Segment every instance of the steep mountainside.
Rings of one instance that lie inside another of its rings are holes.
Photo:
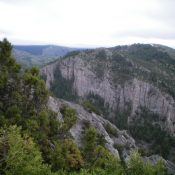
[[[126,131],[121,131],[114,125],[108,121],[99,116],[94,113],[91,113],[87,111],[81,106],[80,105],[69,102],[51,97],[50,97],[48,102],[48,106],[54,111],[58,113],[58,117],[62,120],[62,115],[60,111],[62,107],[62,106],[67,105],[76,111],[77,113],[78,120],[74,126],[70,129],[71,134],[78,145],[81,146],[82,142],[82,137],[85,127],[89,126],[90,125],[95,128],[99,134],[103,136],[106,142],[106,146],[113,155],[118,157],[121,156],[123,157],[120,157],[126,159],[130,153],[131,150],[137,148],[134,139],[130,136],[128,135]],[[118,149],[120,149],[116,146],[121,147],[120,154],[122,155],[119,155]],[[109,129],[110,127],[112,132],[113,129],[113,133],[108,130],[111,130]]]
[[[171,57],[175,59],[175,49],[171,48],[170,47],[158,44],[153,44],[154,47],[158,47],[156,48],[160,50],[160,51],[167,52]]]
[[[15,45],[13,49],[13,54],[16,59],[26,67],[29,67],[33,65],[43,66],[43,65],[56,59],[67,54],[68,52],[72,51],[77,50],[76,48],[72,48],[60,46],[52,45]]]
[[[76,123],[70,130],[71,135],[80,148],[82,144],[82,139],[84,134],[84,130],[88,127],[90,126],[96,128],[97,133],[102,136],[102,137],[105,141],[105,146],[114,156],[118,157],[123,161],[127,162],[129,157],[133,150],[139,149],[136,145],[135,140],[128,134],[126,130],[120,130],[114,125],[100,116],[93,113],[87,111],[80,105],[74,103],[59,99],[51,97],[49,97],[48,104],[48,105],[54,112],[58,113],[58,116],[59,120],[63,120],[63,117],[60,111],[63,106],[68,106],[76,111],[78,119]],[[174,174],[175,172],[175,164],[169,161],[164,159],[161,157],[157,155],[153,155],[149,156],[144,156],[143,159],[154,164],[159,160],[162,160],[165,164],[168,171],[168,174]]]
[[[175,104],[174,100],[175,96],[175,61],[167,52],[161,51],[157,46],[136,44],[129,46],[119,46],[112,48],[104,48],[75,52],[69,54],[62,59],[46,66],[41,69],[42,75],[45,80],[47,85],[57,97],[69,100],[73,100],[83,104],[87,108],[91,110],[95,107],[97,113],[103,115],[121,129],[127,129],[137,141],[138,145],[145,150],[146,154],[151,151],[162,155],[171,159],[174,159],[173,153],[174,149],[175,117]],[[143,143],[152,143],[143,148]],[[163,141],[166,146],[159,146]]]
[[[35,67],[23,71],[20,66],[11,55],[12,45],[5,39],[0,42],[0,120],[0,175],[13,174],[32,174],[38,175],[42,174],[49,175],[79,175],[92,175],[102,174],[105,175],[119,175],[124,174],[128,175],[145,174],[153,175],[158,174],[174,174],[175,170],[175,166],[173,162],[151,153],[141,157],[139,152],[144,152],[137,146],[135,141],[126,130],[121,130],[109,121],[105,119],[109,114],[100,117],[101,113],[110,112],[104,108],[98,109],[104,101],[101,96],[92,95],[88,98],[98,99],[99,104],[92,105],[91,101],[86,100],[77,95],[72,87],[72,92],[70,86],[73,81],[68,81],[61,76],[58,80],[62,81],[62,88],[65,92],[69,89],[68,93],[63,93],[66,98],[76,98],[83,106],[75,103],[51,97],[50,93],[46,87],[44,82],[41,78],[39,70]],[[69,57],[78,54],[74,52],[65,57]],[[141,145],[148,147],[147,143]],[[114,112],[112,108],[110,113]],[[67,90],[63,88],[67,86]],[[54,76],[53,82],[56,77]]]

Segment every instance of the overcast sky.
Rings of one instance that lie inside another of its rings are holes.
[[[175,0],[0,0],[0,39],[5,37],[14,44],[53,44],[78,47],[84,47],[111,46],[136,43],[157,43],[167,45],[175,48]]]

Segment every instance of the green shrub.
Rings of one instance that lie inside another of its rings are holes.
[[[96,94],[95,94],[91,92],[92,93],[89,93],[86,97],[86,98],[96,109],[96,111],[104,116],[108,116],[109,114],[109,105],[106,101],[105,103],[104,97],[103,99],[100,95]]]
[[[161,125],[154,123],[158,120],[159,116],[158,115],[151,112],[148,109],[141,107],[141,112],[136,115],[141,115],[142,122],[138,120],[136,120],[133,124],[129,126],[129,131],[132,136],[136,139],[138,140],[142,140],[152,144],[149,150],[155,154],[159,154],[163,156],[165,158],[167,158],[170,153],[172,147],[173,148],[175,145],[175,141],[174,137],[170,136],[167,131],[162,130],[160,126]],[[138,118],[138,116],[135,117]]]
[[[158,161],[155,165],[152,165],[152,164],[148,162],[144,162],[140,155],[137,151],[133,151],[130,156],[129,161],[127,163],[127,174],[130,175],[142,175],[140,174],[147,175],[166,175],[166,171],[164,163],[162,161]]]
[[[0,156],[1,160],[0,169],[0,174],[17,175],[29,175],[27,174],[34,175],[47,174],[51,174],[51,172],[50,168],[47,164],[43,164],[43,160],[40,152],[37,146],[34,142],[32,138],[27,135],[22,136],[20,132],[21,132],[21,130],[15,126],[10,126],[9,128],[1,129],[0,134]]]
[[[118,136],[118,132],[116,128],[115,128],[110,124],[108,123],[104,125],[104,127],[108,134],[111,136],[117,137]]]
[[[83,167],[84,162],[80,151],[76,144],[70,139],[65,139],[59,142],[55,143],[55,147],[53,151],[52,152],[51,160],[52,168],[55,171],[57,171],[61,169],[65,170],[70,171],[78,170]]]
[[[69,52],[63,57],[65,58],[69,57],[73,57],[77,56],[80,52],[81,51],[71,51],[73,52]]]
[[[75,125],[78,118],[77,119],[77,114],[75,110],[66,105],[65,105],[60,109],[60,113],[61,112],[63,116],[63,120],[64,120],[62,128],[66,131],[67,131],[74,125]]]
[[[84,109],[88,111],[89,112],[93,112],[97,114],[98,115],[100,115],[100,113],[96,107],[94,107],[94,106],[89,100],[85,100],[82,105],[83,105]]]
[[[51,85],[50,89],[56,97],[61,98],[66,100],[75,101],[76,101],[78,97],[77,94],[76,90],[73,87],[74,78],[73,76],[69,79],[67,79],[63,77],[61,72],[59,68],[57,68],[54,72],[54,79],[55,79],[53,83]]]
[[[115,148],[120,152],[122,152],[125,146],[121,144],[114,143],[113,147]]]

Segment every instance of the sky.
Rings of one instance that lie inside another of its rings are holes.
[[[53,44],[74,47],[109,47],[119,45],[138,43],[154,43],[166,45],[175,48],[175,0],[0,0],[0,41],[5,37],[13,44],[23,45],[36,44]]]

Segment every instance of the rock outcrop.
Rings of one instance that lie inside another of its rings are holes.
[[[128,161],[129,156],[132,151],[138,149],[136,145],[135,140],[128,134],[126,130],[120,130],[114,125],[100,116],[96,115],[97,114],[87,112],[83,107],[77,104],[58,99],[51,97],[49,97],[48,104],[49,108],[55,112],[58,113],[58,119],[62,121],[63,119],[62,115],[60,111],[60,110],[63,105],[67,105],[76,111],[78,119],[75,125],[70,129],[70,133],[77,145],[81,146],[82,144],[83,131],[84,131],[86,123],[88,123],[93,127],[96,129],[97,133],[98,133],[103,136],[106,142],[105,146],[113,155],[125,161]],[[175,172],[175,165],[170,161],[163,159],[161,156],[157,155],[153,155],[148,157],[143,157],[144,160],[149,162],[152,164],[154,164],[161,160],[164,162],[167,168],[168,172],[168,174],[174,174]],[[116,132],[115,136],[108,133],[106,129],[105,125],[110,125],[112,128],[116,130]]]
[[[55,63],[49,64],[45,66],[41,69],[41,73],[44,78],[46,82],[46,86],[49,88],[50,88],[52,83],[54,82],[55,78],[54,77],[54,73],[57,67],[57,63],[58,64],[56,61]]]
[[[121,157],[125,159],[128,157],[132,149],[137,149],[137,148],[135,144],[135,140],[125,131],[121,131],[114,125],[100,116],[99,116],[94,113],[90,113],[86,111],[83,107],[77,104],[58,99],[51,97],[50,97],[48,102],[48,106],[54,111],[58,113],[58,117],[59,121],[61,119],[62,121],[62,115],[61,117],[60,109],[63,105],[67,105],[76,111],[78,119],[76,123],[70,130],[70,132],[76,143],[80,146],[81,146],[82,142],[82,136],[86,123],[88,123],[93,127],[96,129],[97,133],[98,133],[103,136],[106,142],[105,146],[114,156]],[[107,132],[105,127],[107,124],[111,126],[116,132],[115,136]],[[118,150],[118,149],[114,146],[117,145],[123,150],[120,150],[120,156]]]
[[[151,111],[160,115],[160,123],[161,127],[169,132],[174,136],[175,128],[175,103],[173,98],[167,93],[162,91],[151,83],[135,78],[126,81],[122,84],[118,83],[114,83],[111,77],[110,70],[108,69],[104,70],[104,75],[102,78],[98,78],[96,74],[93,70],[91,62],[78,56],[74,57],[70,57],[46,66],[41,71],[44,76],[46,76],[46,84],[49,89],[54,80],[54,72],[59,69],[63,78],[70,80],[73,79],[73,88],[76,92],[78,96],[83,97],[87,96],[90,92],[98,95],[104,99],[106,103],[110,105],[108,106],[115,111],[116,109],[125,110],[129,104],[131,109],[129,117],[127,122],[133,122],[135,114],[139,109],[141,107],[146,107]]]
[[[83,129],[83,122],[88,121],[104,136],[107,142],[106,146],[113,154],[126,160],[131,150],[138,147],[142,150],[146,149],[145,154],[159,154],[170,160],[174,160],[173,156],[175,152],[174,148],[175,124],[175,68],[175,61],[172,57],[153,46],[136,44],[129,46],[120,46],[108,49],[103,48],[72,53],[57,61],[42,68],[41,73],[45,80],[47,87],[51,89],[56,96],[64,99],[77,100],[81,103],[86,99],[90,100],[93,95],[92,103],[96,100],[102,102],[103,108],[101,111],[102,117],[86,111],[80,106],[76,104],[63,101],[55,102],[59,106],[51,105],[58,109],[61,103],[66,103],[73,108],[77,110],[79,119],[76,125],[70,131],[77,144],[81,144],[81,133]],[[108,123],[117,130],[117,136],[111,136],[104,127]],[[161,139],[165,142],[166,148],[160,145]],[[115,127],[124,128],[128,131],[121,131]],[[115,126],[105,119],[110,119]],[[126,133],[131,133],[135,140],[130,136]],[[126,124],[121,127],[120,122]]]

